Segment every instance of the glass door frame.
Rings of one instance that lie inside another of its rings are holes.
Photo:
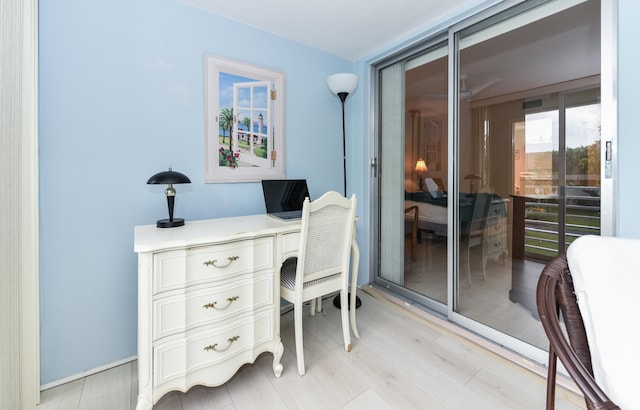
[[[371,200],[376,220],[372,228],[373,237],[377,239],[372,241],[371,266],[375,267],[372,280],[376,284],[394,293],[408,302],[416,303],[444,317],[447,315],[447,305],[418,293],[379,276],[380,260],[381,256],[379,251],[381,222],[382,216],[379,208],[380,204],[379,198],[381,193],[380,182],[380,167],[384,166],[380,161],[381,144],[380,131],[382,127],[380,118],[378,118],[374,133],[374,137],[376,141],[372,164],[372,196]],[[392,65],[413,58],[418,54],[430,49],[434,50],[440,47],[449,47],[445,44],[449,36],[448,30],[444,30],[429,37],[429,39],[402,52],[383,62],[378,63],[378,67],[373,69],[372,76],[375,80],[373,84],[374,95],[379,96],[381,91],[380,80],[382,71]],[[375,97],[373,113],[380,114],[380,102]]]
[[[420,304],[444,316],[451,322],[539,363],[546,363],[548,356],[547,352],[455,312],[458,281],[456,276],[460,269],[458,262],[460,250],[457,238],[459,234],[458,222],[460,217],[456,204],[459,190],[459,171],[458,167],[459,145],[458,103],[457,96],[459,91],[458,38],[462,30],[523,3],[526,0],[508,0],[472,15],[461,16],[459,22],[453,22],[447,29],[427,34],[423,42],[417,41],[405,49],[397,51],[372,63],[372,120],[371,124],[373,137],[370,186],[372,213],[372,237],[377,239],[371,241],[371,282],[393,291],[408,302],[413,302],[411,293],[393,287],[392,283],[379,279],[379,258],[380,212],[378,199],[380,194],[379,180],[380,164],[380,119],[379,115],[380,71],[385,67],[413,55],[433,44],[441,42],[444,34],[447,43],[449,56],[448,73],[448,133],[447,137],[448,179],[448,191],[457,194],[448,196],[448,208],[454,211],[448,213],[447,258],[448,274],[448,302],[446,306],[434,301]],[[617,190],[614,177],[617,173],[617,41],[617,0],[600,0],[601,14],[601,90],[601,236],[615,236],[615,223],[616,215],[614,205]],[[535,1],[536,6],[547,2]]]

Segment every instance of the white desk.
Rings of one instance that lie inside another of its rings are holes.
[[[138,256],[138,357],[139,391],[137,410],[150,409],[161,396],[172,390],[186,391],[195,385],[217,386],[229,380],[244,363],[253,363],[259,354],[270,351],[274,355],[273,368],[276,377],[280,376],[283,368],[280,362],[284,348],[280,338],[280,322],[279,269],[286,258],[297,255],[300,221],[283,222],[266,215],[247,216],[187,222],[184,226],[175,228],[158,228],[154,225],[135,227],[134,249]],[[355,331],[355,301],[359,252],[354,239],[352,257],[352,327]]]

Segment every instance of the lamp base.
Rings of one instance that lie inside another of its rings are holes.
[[[170,228],[174,227],[183,226],[185,223],[184,219],[180,218],[175,218],[171,221],[170,219],[162,219],[157,221],[157,227],[160,228]]]
[[[340,294],[339,294],[334,297],[333,302],[334,307],[338,308],[339,310],[341,307]],[[355,306],[357,310],[360,307],[362,303],[359,297],[356,294],[356,299]],[[348,299],[350,302],[351,298],[351,293],[348,293]],[[349,304],[349,311],[351,307]]]

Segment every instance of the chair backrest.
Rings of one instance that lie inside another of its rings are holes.
[[[493,190],[487,190],[476,193],[473,198],[471,220],[464,226],[467,228],[464,233],[470,233],[483,230],[485,228],[493,194]]]
[[[301,228],[300,247],[297,264],[296,287],[300,288],[305,283],[344,272],[345,282],[348,278],[350,256],[354,227],[356,201],[355,194],[349,199],[334,191],[329,191],[311,203],[307,197],[303,205]],[[299,274],[301,268],[303,275]]]
[[[588,409],[618,409],[619,407],[612,402],[594,379],[591,361],[591,355],[582,316],[579,308],[574,290],[573,282],[566,256],[563,254],[549,261],[541,273],[538,283],[536,293],[537,307],[541,322],[550,342],[547,384],[547,409],[553,409],[555,397],[556,357],[560,359],[569,374],[583,393]],[[560,324],[558,312],[562,312],[562,316],[568,337],[568,341]]]

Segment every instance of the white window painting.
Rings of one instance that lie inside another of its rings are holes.
[[[207,55],[205,59],[205,104],[206,126],[206,182],[244,182],[266,179],[284,178],[284,75],[279,72],[260,67]]]

